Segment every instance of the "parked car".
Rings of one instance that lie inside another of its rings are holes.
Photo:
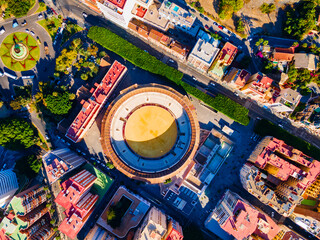
[[[28,24],[26,20],[24,20],[21,24],[21,26],[27,26]]]
[[[41,42],[41,41],[39,37],[37,35],[36,39],[37,37],[37,41],[40,46]]]
[[[229,30],[227,30],[228,34],[232,35],[231,34],[233,33]]]
[[[207,21],[209,21],[208,17],[205,16],[204,19]]]
[[[39,19],[43,18],[43,16],[41,12],[38,16],[38,20]]]
[[[213,21],[213,25],[218,26],[218,23],[214,22]]]
[[[19,25],[16,19],[14,19],[12,23],[12,28],[15,28],[19,26]]]
[[[30,33],[29,29],[25,29],[25,32]]]
[[[222,30],[223,30],[223,26],[219,25],[218,24],[218,28]]]
[[[35,36],[35,33],[32,31],[30,31],[30,34],[33,36]]]
[[[84,18],[87,18],[88,16],[84,11],[82,14]]]
[[[209,31],[209,26],[207,25],[205,25],[205,29]]]
[[[205,18],[205,16],[201,13],[200,12],[200,17],[203,18]]]
[[[1,36],[4,32],[5,34],[5,28],[2,26],[0,29],[0,34]]]
[[[213,81],[210,81],[209,84],[210,85],[213,87],[217,86],[216,85]]]

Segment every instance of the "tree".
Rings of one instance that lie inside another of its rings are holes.
[[[218,13],[220,18],[223,19],[227,19],[231,18],[234,12],[236,12],[242,8],[244,3],[243,0],[220,0],[219,6],[219,10]]]
[[[72,43],[72,44],[74,48],[78,48],[82,43],[82,40],[79,38],[77,38],[73,40]]]
[[[245,28],[245,26],[242,20],[240,19],[242,18],[239,18],[236,24],[236,31],[240,33],[244,32]]]
[[[106,56],[107,55],[105,51],[101,51],[100,53],[99,51],[99,55],[101,58]]]
[[[7,119],[2,119],[0,123],[0,145],[14,150],[28,148],[34,145],[39,139],[30,124],[24,120],[16,118],[5,118]]]
[[[302,46],[303,48],[307,48],[308,46],[308,44],[307,43],[303,43]]]
[[[52,225],[54,225],[56,221],[53,219],[50,221],[51,226]]]
[[[16,17],[21,17],[27,14],[27,13],[30,9],[31,5],[29,0],[18,0],[20,1],[12,0],[7,0],[8,2],[8,8],[6,10],[12,14]]]
[[[88,79],[88,75],[86,73],[82,73],[80,77],[81,77],[82,80],[86,81]]]
[[[57,95],[55,96],[52,94],[48,94],[44,99],[44,104],[49,111],[53,114],[58,115],[64,115],[68,113],[72,106],[72,103],[70,99],[69,94],[68,92],[57,92]]]
[[[263,42],[263,46],[265,46],[269,44],[268,40],[264,40]]]
[[[255,45],[258,46],[260,46],[264,41],[263,37],[262,39],[261,37],[256,43]]]
[[[272,4],[263,3],[260,7],[261,12],[267,14],[269,14],[275,10],[276,8],[275,4],[271,3]]]
[[[27,156],[20,159],[16,161],[15,169],[21,174],[25,174],[29,179],[33,178],[38,174],[40,170],[42,165],[42,161],[36,155],[32,154],[32,155]]]
[[[0,101],[0,107],[1,109],[4,104],[4,102],[2,101]]]

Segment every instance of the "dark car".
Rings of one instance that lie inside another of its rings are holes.
[[[205,16],[201,13],[200,12],[200,17],[203,18],[205,18]]]
[[[205,16],[204,19],[207,21],[209,21],[208,17]]]
[[[209,26],[207,25],[205,25],[205,29],[209,31]]]

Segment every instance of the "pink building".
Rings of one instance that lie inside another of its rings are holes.
[[[183,240],[183,233],[182,228],[178,222],[172,219],[171,219],[168,224],[168,226],[167,233],[163,239],[166,240]]]
[[[62,183],[62,191],[60,192],[55,200],[55,202],[61,206],[66,209],[64,213],[66,217],[60,225],[59,230],[70,238],[74,239],[77,235],[94,209],[94,205],[98,199],[98,195],[94,195],[89,192],[97,177],[86,170],[83,170],[74,176]]]
[[[272,85],[273,81],[272,79],[260,73],[256,73],[250,78],[248,82],[241,90],[243,93],[247,95],[252,99],[259,102],[263,103],[267,103],[274,98],[278,96],[279,92],[274,89]]]
[[[106,102],[108,98],[119,83],[122,78],[128,69],[117,61],[115,61],[110,68],[102,80],[100,84],[95,84],[96,89],[92,88],[90,91],[93,95],[86,101],[82,100],[81,103],[83,107],[79,113],[70,126],[65,136],[74,142],[80,142],[88,130],[94,122],[96,117]]]
[[[277,235],[280,230],[279,226],[268,216],[260,212],[243,199],[238,195],[234,193],[229,190],[227,191],[217,205],[206,221],[205,223],[206,227],[210,221],[217,221],[222,229],[234,237],[235,239],[240,240],[246,239],[252,235],[256,235],[263,239],[267,240],[272,239]]]

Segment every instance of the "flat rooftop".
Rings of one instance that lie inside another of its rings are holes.
[[[146,214],[150,207],[150,203],[143,199],[139,196],[129,192],[129,191],[121,185],[110,201],[100,217],[97,222],[98,225],[103,228],[120,238],[124,238],[128,234],[129,230],[135,227],[139,224]],[[112,228],[107,222],[107,218],[108,214],[107,213],[110,206],[115,204],[119,202],[123,197],[125,197],[132,201],[131,205],[122,218],[121,225],[117,228]]]

